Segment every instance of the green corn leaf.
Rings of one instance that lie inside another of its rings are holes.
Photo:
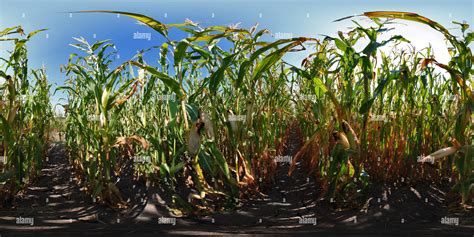
[[[143,23],[150,27],[162,35],[166,38],[168,38],[167,26],[164,24],[154,19],[147,16],[135,13],[118,11],[100,10],[85,10],[87,11],[71,12],[74,13],[107,13],[118,14],[130,17]]]
[[[130,62],[130,63],[145,70],[155,76],[159,79],[170,89],[174,92],[177,96],[182,97],[184,94],[181,88],[181,87],[177,81],[166,74],[158,71],[158,70],[150,66],[144,65],[140,63],[134,61]]]

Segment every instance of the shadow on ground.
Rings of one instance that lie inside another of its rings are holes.
[[[143,180],[133,178],[132,170],[124,170],[124,177],[117,177],[118,186],[123,193],[124,199],[130,203],[130,208],[122,211],[117,211],[98,205],[82,191],[73,168],[69,164],[64,147],[61,143],[55,143],[50,149],[47,162],[40,175],[35,181],[17,195],[9,207],[0,210],[0,237],[13,236],[136,236],[177,235],[262,234],[284,235],[289,234],[310,235],[318,233],[324,236],[433,236],[474,236],[474,212],[460,213],[448,213],[444,198],[449,187],[440,187],[427,183],[411,186],[402,183],[389,186],[379,184],[372,188],[373,197],[369,198],[364,210],[335,210],[330,203],[319,196],[320,191],[313,179],[309,179],[299,163],[293,176],[287,177],[289,164],[280,163],[276,175],[276,182],[262,190],[266,196],[242,201],[234,211],[201,217],[168,219],[169,224],[158,224],[159,217],[171,217],[167,207],[160,195],[163,191],[155,187],[147,187]],[[298,148],[297,142],[293,141],[289,145],[284,155],[293,155]],[[443,217],[455,218],[459,221],[458,225],[449,225],[440,223]],[[19,217],[26,218],[34,218],[34,225],[17,223]]]

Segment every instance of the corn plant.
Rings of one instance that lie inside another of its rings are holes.
[[[472,135],[470,132],[472,128],[472,122],[470,119],[474,103],[474,96],[471,88],[473,83],[471,78],[473,57],[469,45],[472,41],[474,36],[473,32],[467,32],[469,25],[465,23],[453,22],[455,24],[460,26],[462,34],[460,39],[453,35],[444,27],[438,23],[432,20],[414,13],[400,12],[367,12],[362,14],[372,19],[385,18],[390,18],[406,20],[422,23],[427,25],[443,34],[451,46],[449,50],[451,57],[450,62],[446,65],[439,63],[434,58],[425,58],[421,63],[421,67],[424,68],[429,64],[434,64],[448,72],[452,83],[451,88],[453,94],[460,95],[460,104],[458,105],[453,135],[454,139],[453,146],[453,152],[446,152],[443,154],[435,153],[427,157],[434,159],[450,155],[459,150],[455,157],[455,161],[456,167],[459,173],[458,183],[455,188],[460,190],[462,198],[462,203],[465,203],[474,191],[472,184],[474,180],[473,172],[474,166],[474,158],[472,151]]]
[[[409,45],[409,41],[400,36],[391,36],[388,40],[377,42],[377,36],[389,32],[386,23],[394,24],[391,20],[383,22],[377,18],[383,13],[364,13],[373,19],[374,26],[364,27],[354,21],[356,27],[348,33],[339,32],[337,37],[326,36],[324,40],[315,46],[315,51],[303,61],[303,69],[292,67],[293,71],[299,76],[300,91],[314,94],[313,108],[308,110],[308,101],[301,102],[297,107],[298,117],[303,118],[302,125],[309,122],[307,131],[317,131],[307,134],[307,142],[296,156],[293,164],[302,157],[307,158],[317,177],[321,179],[329,197],[345,194],[336,190],[345,190],[349,192],[354,186],[367,185],[368,178],[373,181],[385,180],[390,182],[405,177],[413,179],[432,177],[440,177],[415,163],[455,154],[456,167],[462,167],[459,174],[464,176],[455,188],[464,183],[463,200],[468,200],[469,195],[468,186],[473,183],[469,176],[472,172],[472,168],[464,169],[472,156],[470,152],[472,140],[466,139],[471,129],[463,108],[456,116],[456,105],[462,106],[461,101],[466,101],[465,106],[470,106],[470,89],[466,84],[471,84],[469,76],[462,80],[461,69],[455,70],[433,61],[430,48],[418,50]],[[463,57],[471,58],[470,50],[464,43],[469,42],[471,33],[465,33],[468,26],[462,25],[465,39],[453,44],[463,50],[463,56],[455,56],[455,49],[450,50],[453,56],[452,67]],[[432,62],[448,71],[453,79],[452,83],[446,80],[445,76],[426,66]],[[453,146],[427,156],[423,156],[447,143]],[[360,40],[368,43],[359,53],[354,46]],[[379,49],[385,45],[393,47],[388,53]],[[455,126],[446,126],[446,121],[457,121]],[[414,15],[400,13],[399,17]],[[389,13],[385,13],[388,18],[395,18]],[[458,141],[468,142],[463,147]],[[458,41],[453,35],[447,38]],[[466,97],[455,96],[462,92]],[[331,138],[321,134],[333,134]],[[470,62],[465,65],[471,70]],[[443,97],[454,98],[446,101]],[[438,30],[443,26],[436,25]]]
[[[129,77],[121,71],[126,66],[122,65],[111,71],[110,66],[116,53],[113,49],[114,45],[105,40],[90,44],[84,38],[77,38],[78,43],[70,45],[84,52],[84,56],[75,54],[71,56],[67,69],[67,74],[71,76],[67,86],[58,88],[69,92],[68,113],[67,141],[71,148],[75,148],[72,155],[86,175],[86,183],[91,189],[92,197],[99,197],[101,201],[113,206],[123,206],[123,201],[118,190],[112,181],[112,176],[119,154],[119,147],[129,144],[134,140],[142,141],[139,137],[129,136],[120,136],[120,115],[125,103],[136,91],[137,79]],[[146,141],[142,142],[146,149]]]
[[[33,179],[41,169],[46,152],[52,112],[49,100],[49,91],[50,87],[47,81],[45,69],[28,71],[27,42],[36,34],[44,30],[38,30],[25,35],[21,26],[4,29],[0,33],[3,43],[14,42],[14,47],[10,54],[9,58],[1,58],[2,64],[0,71],[0,75],[5,81],[0,88],[1,97],[0,106],[0,115],[1,125],[0,129],[1,141],[1,176],[0,181],[3,188],[2,198],[9,198],[17,192],[29,179]]]
[[[238,195],[236,187],[244,187],[250,189],[257,187],[255,177],[260,175],[258,169],[266,165],[258,159],[261,154],[269,154],[274,158],[281,149],[282,140],[287,124],[283,122],[290,114],[289,110],[277,109],[288,107],[290,99],[289,88],[285,82],[289,70],[277,64],[286,52],[304,49],[302,42],[315,40],[304,38],[287,39],[269,43],[259,40],[268,30],[257,31],[256,26],[249,30],[220,26],[204,27],[189,21],[183,24],[175,24],[165,25],[149,17],[133,13],[119,12],[110,12],[126,15],[142,22],[159,32],[167,41],[160,46],[159,68],[148,65],[139,54],[129,65],[139,68],[139,74],[143,75],[138,87],[139,92],[130,98],[141,106],[126,106],[126,110],[134,111],[123,117],[127,124],[127,133],[138,133],[151,143],[150,150],[138,153],[150,157],[156,167],[148,171],[159,170],[162,178],[169,177],[172,183],[178,171],[185,173],[190,171],[198,192],[189,196],[198,199],[208,196],[227,196],[218,190],[225,190],[233,196]],[[169,39],[167,32],[172,26],[189,33],[190,37],[177,41]],[[226,41],[234,46],[229,52],[220,47],[220,41]],[[173,94],[177,100],[163,100],[159,98]],[[209,182],[210,177],[214,180],[224,180],[221,182]],[[166,127],[156,126],[163,123]]]
[[[472,194],[472,122],[469,117],[472,111],[472,54],[468,46],[473,39],[467,24],[459,24],[463,33],[462,39],[454,37],[441,25],[416,14],[393,12],[369,12],[363,14],[373,20],[368,27],[354,21],[354,29],[321,39],[300,37],[266,41],[270,33],[255,26],[248,30],[230,26],[203,26],[188,20],[181,24],[164,24],[141,14],[112,11],[85,11],[119,14],[138,20],[161,34],[165,42],[143,51],[114,70],[109,69],[112,55],[106,53],[111,46],[104,40],[90,45],[81,38],[75,47],[86,52],[86,56],[72,55],[68,70],[73,77],[66,89],[69,93],[67,125],[67,144],[78,167],[85,172],[94,195],[101,193],[105,200],[108,192],[118,193],[112,182],[111,172],[119,173],[117,162],[124,157],[135,160],[135,173],[163,184],[171,191],[175,205],[188,212],[196,208],[203,211],[232,205],[237,198],[258,193],[262,184],[271,183],[278,165],[274,158],[282,154],[292,124],[297,124],[306,139],[300,151],[295,155],[288,174],[293,174],[298,160],[306,159],[309,173],[319,180],[327,197],[347,201],[359,201],[370,182],[393,182],[399,179],[439,181],[443,176],[458,175],[456,188],[460,191],[464,204]],[[449,49],[453,59],[446,65],[434,61],[431,48],[415,49],[405,37],[390,34],[393,18],[422,22],[443,33],[453,47]],[[291,65],[282,59],[285,54],[302,50],[311,51],[300,67]],[[171,39],[167,32],[172,28],[188,33],[188,38]],[[422,163],[447,156],[449,158],[436,164],[441,170],[437,171]],[[157,49],[158,64],[146,62],[143,56]],[[176,189],[184,184],[188,189],[187,196],[180,196]],[[434,64],[448,71],[449,76],[433,69],[429,64]],[[357,46],[361,41],[365,45],[361,50]],[[137,141],[142,145],[134,146],[131,141]]]

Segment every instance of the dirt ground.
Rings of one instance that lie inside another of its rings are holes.
[[[48,160],[39,177],[18,194],[15,199],[0,211],[0,237],[19,236],[152,236],[175,235],[229,235],[242,234],[257,235],[261,234],[290,235],[355,236],[474,236],[474,212],[449,213],[446,205],[445,198],[451,184],[439,185],[424,183],[409,185],[401,183],[392,185],[374,184],[371,188],[372,197],[368,199],[365,207],[361,210],[354,209],[342,210],[335,209],[333,203],[319,197],[319,190],[313,179],[308,179],[306,173],[299,163],[293,176],[287,177],[289,163],[279,163],[276,178],[276,183],[263,189],[264,197],[241,201],[235,210],[202,217],[190,217],[173,219],[168,210],[163,191],[156,187],[147,187],[144,181],[134,179],[131,170],[125,171],[124,177],[116,184],[123,193],[123,198],[131,203],[130,208],[119,212],[97,204],[81,190],[74,170],[69,164],[64,145],[56,142],[49,151]],[[291,144],[285,154],[292,155],[296,150],[296,144]],[[23,221],[19,218],[34,218],[34,224],[16,223]],[[451,223],[442,223],[442,219],[455,221]]]

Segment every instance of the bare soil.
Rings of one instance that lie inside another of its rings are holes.
[[[414,185],[405,183],[389,184],[375,184],[371,186],[369,197],[364,208],[339,210],[335,204],[320,197],[319,186],[312,179],[308,179],[302,164],[298,164],[297,168],[292,177],[287,176],[289,164],[279,163],[276,178],[276,183],[269,185],[262,190],[264,197],[241,200],[236,209],[225,213],[218,213],[208,216],[176,218],[176,224],[159,224],[158,219],[162,217],[173,217],[169,211],[164,191],[158,187],[146,186],[144,180],[134,178],[131,169],[125,170],[121,177],[117,177],[117,185],[126,201],[130,202],[129,209],[118,211],[99,205],[82,191],[73,168],[69,163],[64,146],[60,143],[54,143],[49,151],[48,160],[39,177],[18,194],[8,206],[0,210],[0,236],[147,236],[180,235],[217,235],[253,234],[291,235],[360,236],[474,236],[474,215],[473,211],[453,213],[448,211],[446,196],[452,184],[446,182],[442,184],[420,183]],[[285,153],[287,155],[294,155],[299,146],[296,141],[291,141]],[[19,217],[34,218],[34,225],[16,223]],[[442,224],[442,217],[457,218],[458,225]],[[303,224],[301,220],[311,220]]]

